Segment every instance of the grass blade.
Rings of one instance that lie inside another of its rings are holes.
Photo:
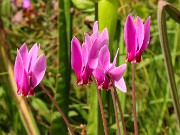
[[[58,56],[59,68],[58,70],[61,76],[59,83],[58,82],[57,93],[61,96],[57,96],[56,100],[61,107],[63,111],[67,118],[68,114],[69,98],[70,80],[70,75],[71,71],[70,66],[70,47],[71,29],[71,20],[70,9],[71,1],[69,0],[59,0],[59,16],[58,20],[59,30],[59,37]],[[56,121],[53,126],[53,130],[52,133],[55,134],[59,134],[59,132],[60,130],[62,134],[67,134],[67,127],[64,122],[62,118],[60,120],[56,119]]]

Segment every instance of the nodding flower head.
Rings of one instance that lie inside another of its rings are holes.
[[[17,54],[14,67],[14,75],[18,90],[17,89],[17,94],[19,95],[26,96],[30,96],[34,95],[34,88],[40,83],[44,76],[46,68],[46,58],[44,54],[43,54],[38,57],[38,55],[40,48],[41,47],[36,44],[35,43],[28,53],[27,45],[25,44],[23,44],[17,52]]]
[[[74,36],[71,42],[71,64],[72,68],[76,74],[77,78],[77,83],[80,84],[89,84],[92,80],[91,81],[91,76],[94,70],[97,68],[98,64],[99,51],[103,46],[107,46],[109,44],[109,40],[107,28],[105,28],[101,34],[98,30],[98,22],[95,22],[94,25],[93,29],[93,33],[91,36],[85,33],[85,42],[82,43],[82,47],[80,44],[77,38],[75,37]]]
[[[149,16],[144,25],[140,17],[138,17],[136,18],[136,22],[135,24],[132,16],[130,13],[127,18],[125,23],[124,32],[124,39],[126,46],[127,55],[126,57],[126,61],[131,62],[140,62],[141,60],[141,56],[142,54],[148,46],[150,38],[150,18]]]
[[[101,88],[107,90],[109,89],[114,85],[119,89],[124,92],[126,92],[126,86],[123,77],[123,75],[126,69],[126,64],[121,65],[117,67],[116,66],[116,60],[118,52],[119,49],[118,49],[113,61],[113,63],[110,63],[110,53],[107,46],[103,46],[100,51],[99,55],[99,59],[98,66],[94,71],[93,74],[97,81],[99,89]]]

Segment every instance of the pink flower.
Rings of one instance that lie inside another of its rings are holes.
[[[131,62],[140,62],[141,60],[141,56],[142,54],[148,46],[150,38],[150,18],[149,16],[144,25],[140,17],[138,17],[136,18],[136,22],[135,24],[132,16],[131,14],[127,17],[124,29],[124,38],[126,46],[126,47],[127,52],[126,61]]]
[[[26,9],[29,9],[31,5],[30,0],[13,0],[14,5],[17,7],[21,6]]]
[[[23,7],[27,9],[30,8],[31,5],[30,0],[23,0],[22,5]]]
[[[124,64],[120,66],[116,67],[116,60],[118,52],[118,49],[114,58],[113,63],[110,63],[110,53],[107,46],[103,46],[100,51],[99,54],[99,58],[98,67],[94,70],[93,74],[97,81],[98,85],[98,87],[104,89],[108,89],[112,87],[112,85],[115,85],[116,87],[124,92],[126,92],[126,86],[123,77],[122,77],[126,69],[126,64]]]
[[[100,35],[100,32],[98,30],[98,22],[95,22],[94,25],[93,29],[93,33],[90,37],[89,35],[85,33],[85,42],[82,43],[82,48],[77,38],[75,37],[74,36],[71,42],[71,64],[72,68],[76,74],[77,78],[77,83],[80,84],[88,84],[92,81],[91,78],[92,73],[97,67],[98,63],[99,51],[104,45],[108,45],[109,40],[108,33],[107,29],[104,29]]]
[[[28,51],[26,44],[23,44],[17,52],[17,54],[14,67],[14,75],[18,90],[17,89],[17,94],[20,95],[25,96],[29,96],[34,95],[34,89],[41,81],[42,80],[45,73],[46,67],[46,59],[44,54],[43,54],[38,57],[38,55],[40,48],[41,47],[36,44],[34,44],[32,48],[31,48],[29,52]]]

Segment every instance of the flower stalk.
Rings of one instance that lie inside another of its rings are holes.
[[[65,115],[61,109],[58,105],[57,103],[48,91],[49,90],[45,90],[47,89],[40,83],[39,85],[46,94],[50,99],[52,102],[56,107],[60,113],[65,122],[67,126],[69,131],[70,131],[71,135],[75,135],[74,132],[74,131],[71,126]]]
[[[105,135],[108,135],[108,131],[107,124],[106,120],[103,106],[100,94],[97,83],[94,77],[92,77],[93,80],[95,84],[96,88],[97,95],[99,104],[102,117],[104,130]]]
[[[117,93],[116,88],[114,84],[114,82],[112,78],[110,78],[113,85],[112,84],[113,90],[113,94],[115,98],[115,101],[117,101],[119,110],[122,123],[124,135],[126,135],[127,134],[124,120],[123,113],[121,107],[120,101]],[[111,92],[112,92],[112,91],[111,90]],[[118,125],[117,124],[117,126],[118,126]]]
[[[120,129],[118,117],[117,108],[116,109],[117,105],[116,107],[116,101],[114,93],[114,91],[115,90],[111,89],[111,92],[113,103],[115,115],[117,127],[117,131],[118,135],[120,135]]]
[[[116,88],[117,87],[113,86],[115,97],[118,104],[118,106],[119,110],[122,123],[124,134],[125,135],[127,135],[126,128],[125,124],[122,110],[119,98],[117,93]]]
[[[132,102],[133,106],[134,120],[134,125],[135,135],[138,135],[138,126],[137,122],[136,109],[136,104],[135,91],[135,63],[132,63]]]

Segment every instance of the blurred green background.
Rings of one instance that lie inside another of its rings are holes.
[[[4,135],[8,134],[10,135],[41,134],[46,135],[50,134],[55,135],[67,135],[67,128],[65,124],[57,110],[48,98],[39,87],[35,87],[35,96],[26,98],[19,98],[14,92],[16,89],[14,82],[12,69],[16,55],[16,51],[23,43],[27,44],[29,49],[35,43],[40,43],[41,47],[40,53],[45,53],[47,60],[47,68],[45,76],[42,82],[56,100],[68,118],[77,135],[103,135],[103,128],[94,84],[79,86],[76,83],[76,77],[70,66],[70,42],[72,37],[75,36],[82,42],[84,41],[84,33],[91,34],[94,21],[98,19],[100,32],[104,27],[108,28],[110,39],[109,47],[113,58],[117,49],[120,48],[117,65],[119,65],[125,62],[126,53],[123,35],[124,24],[126,17],[130,12],[134,17],[139,16],[145,21],[151,15],[151,37],[149,46],[143,55],[142,63],[136,64],[136,93],[139,133],[141,135],[178,135],[180,131],[176,118],[173,106],[161,48],[159,38],[157,20],[157,8],[158,0],[64,0],[31,0],[31,9],[28,11],[20,7],[17,8],[13,5],[12,0],[0,0],[0,134]],[[169,43],[171,52],[174,71],[177,88],[180,88],[180,26],[167,15],[166,17]],[[124,77],[127,85],[127,94],[118,91],[119,96],[122,106],[128,135],[134,135],[132,104],[131,97],[131,65],[127,62],[127,69]],[[102,91],[101,93],[107,118],[110,135],[116,135],[116,129],[115,118],[110,91]],[[180,9],[180,0],[167,0],[178,9]],[[25,107],[22,107],[21,102],[25,103]]]

